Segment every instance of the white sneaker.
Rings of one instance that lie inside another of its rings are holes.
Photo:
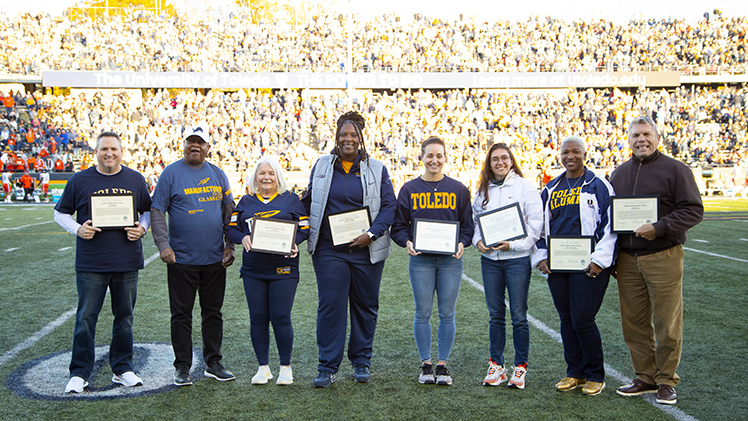
[[[112,378],[112,382],[120,384],[124,386],[129,387],[142,386],[144,381],[140,378],[131,371],[129,371],[118,375],[115,374]]]
[[[85,387],[87,387],[89,383],[81,377],[77,376],[72,376],[69,380],[65,389],[65,393],[82,393]]]
[[[483,381],[483,386],[497,386],[504,382],[508,380],[507,371],[505,367],[494,362],[490,360],[487,374]]]
[[[513,375],[509,382],[508,387],[520,389],[524,389],[526,381],[526,374],[527,370],[525,366],[521,365],[516,367],[515,367]]]
[[[257,385],[267,384],[268,380],[273,378],[273,376],[269,369],[269,365],[262,365],[264,366],[259,366],[258,370],[251,380],[251,383]]]
[[[289,385],[293,383],[293,377],[292,370],[290,366],[281,366],[280,369],[278,378],[276,382],[277,385]]]

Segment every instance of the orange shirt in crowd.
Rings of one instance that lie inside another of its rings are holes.
[[[63,171],[64,169],[64,164],[62,160],[58,158],[55,162],[55,171]]]
[[[28,169],[32,169],[35,168],[36,160],[37,159],[33,156],[29,155],[29,156],[27,159],[27,167]]]
[[[12,96],[10,94],[3,99],[3,105],[6,107],[11,108],[15,106],[15,102]]]
[[[16,160],[16,170],[26,170],[26,163],[21,157],[17,157]]]
[[[33,143],[35,138],[35,136],[33,130],[28,130],[26,134],[26,139],[28,143]]]
[[[40,158],[46,158],[49,154],[47,150],[47,149],[44,148],[40,150],[38,154]]]
[[[37,160],[36,158],[35,167],[36,171],[39,172],[44,171],[46,166],[44,160],[45,159],[39,158]]]

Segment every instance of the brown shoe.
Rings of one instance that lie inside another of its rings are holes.
[[[637,378],[630,384],[622,386],[617,389],[617,394],[624,396],[639,396],[643,394],[650,393],[657,393],[658,387],[654,385],[649,384],[642,381]]]
[[[676,404],[677,400],[677,395],[674,387],[669,385],[664,384],[660,384],[656,396],[656,402],[660,404],[666,404],[671,405]]]

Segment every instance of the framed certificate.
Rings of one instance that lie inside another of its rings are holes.
[[[351,210],[329,214],[328,217],[331,233],[333,246],[337,247],[350,245],[356,237],[367,232],[371,225],[371,219],[368,206]]]
[[[413,247],[416,251],[431,254],[439,254],[452,255],[457,253],[459,232],[459,221],[446,221],[423,219],[414,218],[413,225],[414,234]]]
[[[255,217],[252,221],[251,235],[252,251],[285,255],[291,255],[295,239],[298,223],[297,221],[293,221],[268,218],[259,218]]]
[[[645,224],[651,224],[658,221],[659,209],[659,195],[649,195],[647,196],[615,196],[611,198],[611,231],[614,233],[632,233],[638,228]]]
[[[90,218],[94,227],[105,229],[119,229],[134,226],[137,219],[137,215],[135,203],[135,195],[132,193],[124,194],[103,194],[89,195],[89,210]]]
[[[527,236],[527,230],[519,203],[516,203],[483,213],[477,216],[477,220],[484,246],[489,248],[498,244],[498,242],[516,240]]]
[[[591,261],[591,254],[593,250],[593,236],[550,236],[548,244],[548,264],[551,272],[583,272],[587,267]]]

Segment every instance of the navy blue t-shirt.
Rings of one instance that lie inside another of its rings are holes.
[[[76,215],[76,221],[81,224],[90,219],[89,194],[101,194],[134,193],[137,211],[140,215],[150,210],[151,200],[145,180],[140,173],[123,166],[117,174],[111,175],[102,174],[94,167],[78,172],[69,179],[60,200],[55,207],[57,211],[65,214]],[[93,272],[128,272],[143,269],[142,240],[128,241],[125,229],[108,229],[96,233],[92,239],[86,240],[76,236],[76,271]]]
[[[297,245],[307,239],[309,234],[309,224],[306,212],[298,196],[290,192],[286,192],[282,194],[276,194],[267,200],[257,195],[244,195],[232,214],[228,230],[228,239],[243,249],[242,240],[245,235],[249,235],[253,217],[280,219],[299,222],[295,241]],[[250,252],[243,251],[243,259],[240,274],[261,279],[272,279],[299,278],[298,267],[299,257],[291,258],[270,253],[256,252],[251,250]]]
[[[583,182],[583,176],[575,178],[568,178],[564,175],[562,179],[557,183],[557,186],[551,194],[548,205],[550,213],[549,227],[551,235],[568,235],[577,236],[581,235],[581,226],[579,204],[580,193]]]
[[[395,221],[391,230],[391,237],[396,244],[405,247],[408,240],[413,241],[412,222],[414,218],[447,221],[459,221],[459,240],[465,248],[471,244],[474,231],[470,192],[462,183],[445,175],[439,182],[428,182],[419,177],[404,184],[398,195]]]

